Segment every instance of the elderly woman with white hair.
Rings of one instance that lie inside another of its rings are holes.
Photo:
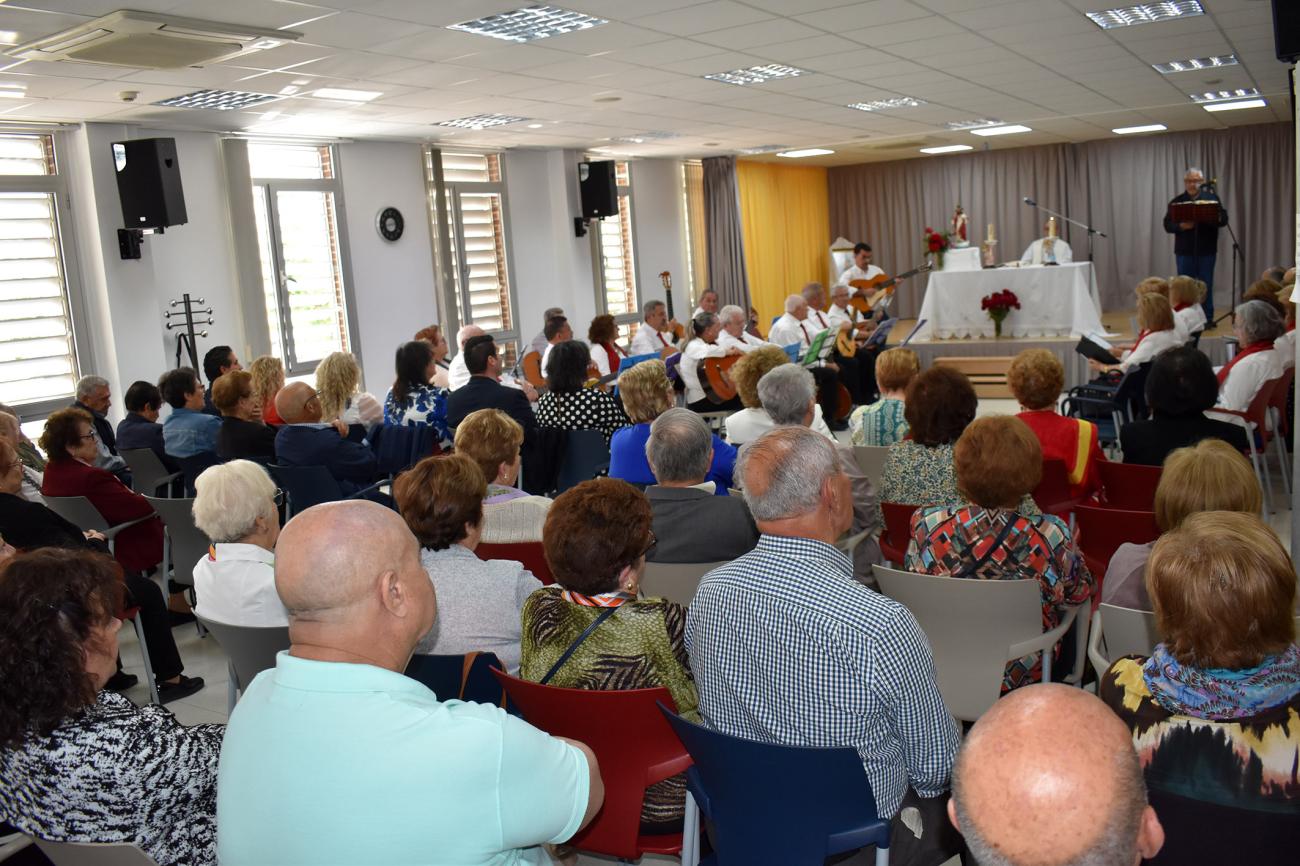
[[[287,613],[275,589],[273,552],[280,530],[277,502],[281,494],[264,468],[249,460],[236,460],[206,469],[195,481],[196,495],[192,510],[196,525],[214,542],[192,571],[197,602],[194,609],[198,616],[225,624],[248,627],[275,627],[288,625]]]
[[[1220,389],[1218,408],[1245,412],[1264,384],[1283,375],[1285,368],[1283,355],[1274,349],[1274,341],[1285,333],[1285,324],[1275,309],[1264,301],[1250,300],[1238,306],[1234,312],[1234,330],[1238,343],[1237,353],[1217,373]]]

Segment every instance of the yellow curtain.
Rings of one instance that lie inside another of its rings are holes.
[[[801,289],[809,281],[824,281],[831,241],[826,168],[821,167],[782,165],[761,162],[737,161],[737,177],[748,280],[752,302],[758,313],[761,330],[766,333],[773,318],[783,312],[785,298]]]

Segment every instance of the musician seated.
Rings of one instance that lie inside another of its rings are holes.
[[[728,349],[734,348],[743,353],[747,353],[757,348],[771,344],[757,336],[751,334],[746,331],[747,318],[743,310],[737,305],[727,305],[722,308],[718,315],[722,328],[717,340],[718,345]]]
[[[798,345],[798,358],[803,358],[819,330],[814,322],[808,322],[809,306],[804,296],[800,294],[788,296],[784,306],[785,312],[771,327],[768,340],[778,346]],[[847,421],[836,421],[839,405],[838,379],[839,367],[835,362],[826,358],[828,352],[824,351],[812,365],[812,371],[817,385],[818,403],[827,422],[831,429],[847,429]]]
[[[1088,363],[1091,369],[1105,373],[1117,371],[1124,374],[1142,364],[1150,362],[1164,350],[1183,345],[1184,341],[1176,327],[1172,309],[1167,298],[1158,292],[1150,292],[1138,297],[1137,318],[1140,330],[1137,339],[1132,348],[1122,353],[1119,364],[1104,365],[1090,358]]]
[[[591,348],[592,361],[603,378],[617,372],[622,358],[627,357],[627,352],[617,345],[617,327],[613,315],[603,314],[593,318],[589,326],[588,341]]]
[[[541,371],[543,376],[549,380],[550,376],[547,365],[551,352],[557,344],[573,341],[573,332],[567,318],[562,315],[557,315],[548,320],[543,332],[546,337],[548,344],[541,357]]]
[[[1071,246],[1057,235],[1056,220],[1050,217],[1044,225],[1044,237],[1034,241],[1027,247],[1022,255],[1021,263],[1037,265],[1050,264],[1068,264],[1073,262]]]
[[[546,310],[543,315],[543,330],[538,332],[532,339],[529,346],[529,351],[535,351],[540,355],[544,354],[549,344],[544,329],[545,323],[552,318],[565,315],[563,309],[559,307],[551,307]]]
[[[699,299],[699,304],[693,313],[692,318],[704,312],[711,313],[717,315],[719,308],[719,298],[717,292],[711,289],[706,289],[701,295]]]
[[[846,383],[854,397],[857,404],[864,405],[873,401],[879,396],[879,389],[875,371],[876,359],[883,346],[867,344],[868,337],[877,328],[877,317],[883,318],[885,314],[883,308],[873,315],[865,315],[850,302],[851,290],[846,284],[838,284],[831,289],[831,305],[826,314],[833,327],[838,327],[841,333],[841,339],[837,341],[836,355],[842,357],[845,353],[840,344],[846,339],[853,340],[856,347],[852,360],[856,362],[858,373],[856,386]]]
[[[691,324],[694,335],[683,348],[681,361],[678,368],[686,389],[685,396],[687,407],[696,412],[737,411],[743,408],[738,398],[734,396],[726,400],[721,400],[706,390],[700,362],[707,358],[719,358],[744,354],[737,348],[726,348],[716,343],[722,328],[717,316],[712,313],[704,312],[694,317]]]
[[[678,327],[677,321],[669,319],[665,303],[660,300],[651,300],[642,305],[643,322],[638,325],[631,344],[631,352],[633,356],[658,353],[663,357],[676,351],[674,330]]]

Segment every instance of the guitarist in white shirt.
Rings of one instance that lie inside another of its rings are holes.
[[[809,305],[802,294],[788,296],[784,305],[785,313],[772,326],[769,332],[769,341],[781,347],[798,343],[800,359],[806,352],[811,341],[821,329],[815,319],[809,318]],[[838,389],[838,366],[831,360],[818,360],[811,369],[817,386],[818,402],[822,409],[823,415],[831,429],[848,429],[844,422],[834,423],[837,414],[839,398]]]
[[[649,354],[658,354],[662,357],[672,354],[676,349],[671,328],[674,323],[669,320],[665,303],[661,300],[651,300],[643,304],[643,321],[637,328],[632,340],[630,354],[634,356]]]
[[[849,302],[851,292],[847,284],[838,284],[831,289],[832,303],[825,315],[835,329],[853,332],[851,338],[868,336],[876,329],[877,323],[874,318],[865,316]],[[843,368],[846,360],[856,365],[858,377],[855,391],[853,385],[846,382],[858,405],[864,405],[874,401],[878,395],[874,370],[875,358],[880,350],[880,346],[870,346],[858,339],[855,355],[848,359],[841,358],[838,349],[835,356]]]
[[[861,242],[854,245],[853,254],[855,264],[844,271],[839,275],[837,282],[848,286],[852,280],[870,280],[885,273],[881,268],[872,263],[873,252],[870,245]]]
[[[822,312],[825,305],[825,293],[820,283],[812,282],[804,287],[802,294],[808,305],[807,324],[816,326],[816,330],[828,329],[832,332],[823,345],[823,358],[831,358],[838,370],[839,379],[849,391],[854,404],[861,405],[869,402],[863,389],[863,376],[862,367],[856,355],[852,356],[841,354],[836,347],[835,339],[841,329],[847,329],[851,326],[847,320],[834,317],[828,312]]]
[[[745,328],[747,323],[747,318],[744,312],[739,306],[727,305],[720,310],[718,316],[723,328],[717,339],[717,344],[729,349],[734,347],[743,353],[747,353],[759,347],[772,344],[747,332]]]

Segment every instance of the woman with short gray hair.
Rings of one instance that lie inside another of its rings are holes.
[[[288,625],[287,613],[275,589],[273,550],[280,531],[278,504],[280,493],[264,468],[249,460],[235,460],[206,469],[195,481],[196,495],[193,506],[194,523],[213,542],[208,551],[193,568],[197,615],[216,622],[245,627],[275,627]]]
[[[1284,357],[1274,347],[1274,341],[1286,331],[1283,320],[1272,306],[1260,300],[1250,300],[1238,306],[1234,312],[1234,330],[1238,343],[1237,353],[1217,373],[1220,389],[1218,408],[1242,412],[1246,411],[1264,384],[1282,376],[1285,369]]]

